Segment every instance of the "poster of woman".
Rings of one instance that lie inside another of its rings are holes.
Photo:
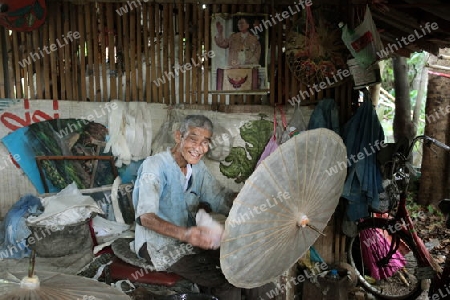
[[[268,30],[258,25],[267,17],[263,14],[254,14],[238,13],[233,15],[227,14],[213,14],[211,24],[211,48],[215,55],[211,62],[212,70],[211,90],[234,91],[249,91],[265,89],[268,87],[266,65],[267,67],[268,39]]]

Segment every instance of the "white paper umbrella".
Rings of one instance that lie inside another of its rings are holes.
[[[221,243],[220,257],[221,267],[225,276],[230,283],[238,287],[247,288],[257,287],[274,280],[293,265],[313,244],[325,227],[334,212],[343,189],[347,165],[346,148],[340,137],[331,130],[321,128],[303,132],[295,136],[283,144],[261,163],[247,181],[235,200],[225,224],[225,229]]]
[[[92,300],[104,300],[108,299],[121,300],[128,300],[131,298],[122,292],[103,283],[94,280],[79,276],[69,275],[53,272],[43,272],[38,272],[30,279],[27,272],[13,272],[15,273],[3,272],[0,275],[0,300]]]

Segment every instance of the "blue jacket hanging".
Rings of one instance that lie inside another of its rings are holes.
[[[334,131],[335,133],[340,134],[339,113],[334,99],[328,98],[319,101],[312,114],[310,118],[308,126],[308,130],[319,128],[326,128]]]
[[[347,149],[347,177],[344,186],[342,197],[348,200],[347,214],[350,220],[355,221],[369,215],[369,207],[376,209],[379,207],[379,193],[383,191],[381,173],[376,158],[376,154],[381,148],[384,141],[384,132],[370,100],[365,100],[357,110],[355,114],[344,126],[342,136]]]

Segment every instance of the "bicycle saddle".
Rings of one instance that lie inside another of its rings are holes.
[[[440,201],[438,205],[439,208],[445,216],[446,218],[446,227],[449,228],[450,228],[450,199],[444,199]]]

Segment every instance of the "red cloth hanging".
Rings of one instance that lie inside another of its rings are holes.
[[[45,21],[47,13],[47,9],[46,5],[45,0],[0,0],[0,5],[2,5],[2,9],[0,13],[0,25],[4,26],[10,30],[19,31],[31,31],[41,26]]]

